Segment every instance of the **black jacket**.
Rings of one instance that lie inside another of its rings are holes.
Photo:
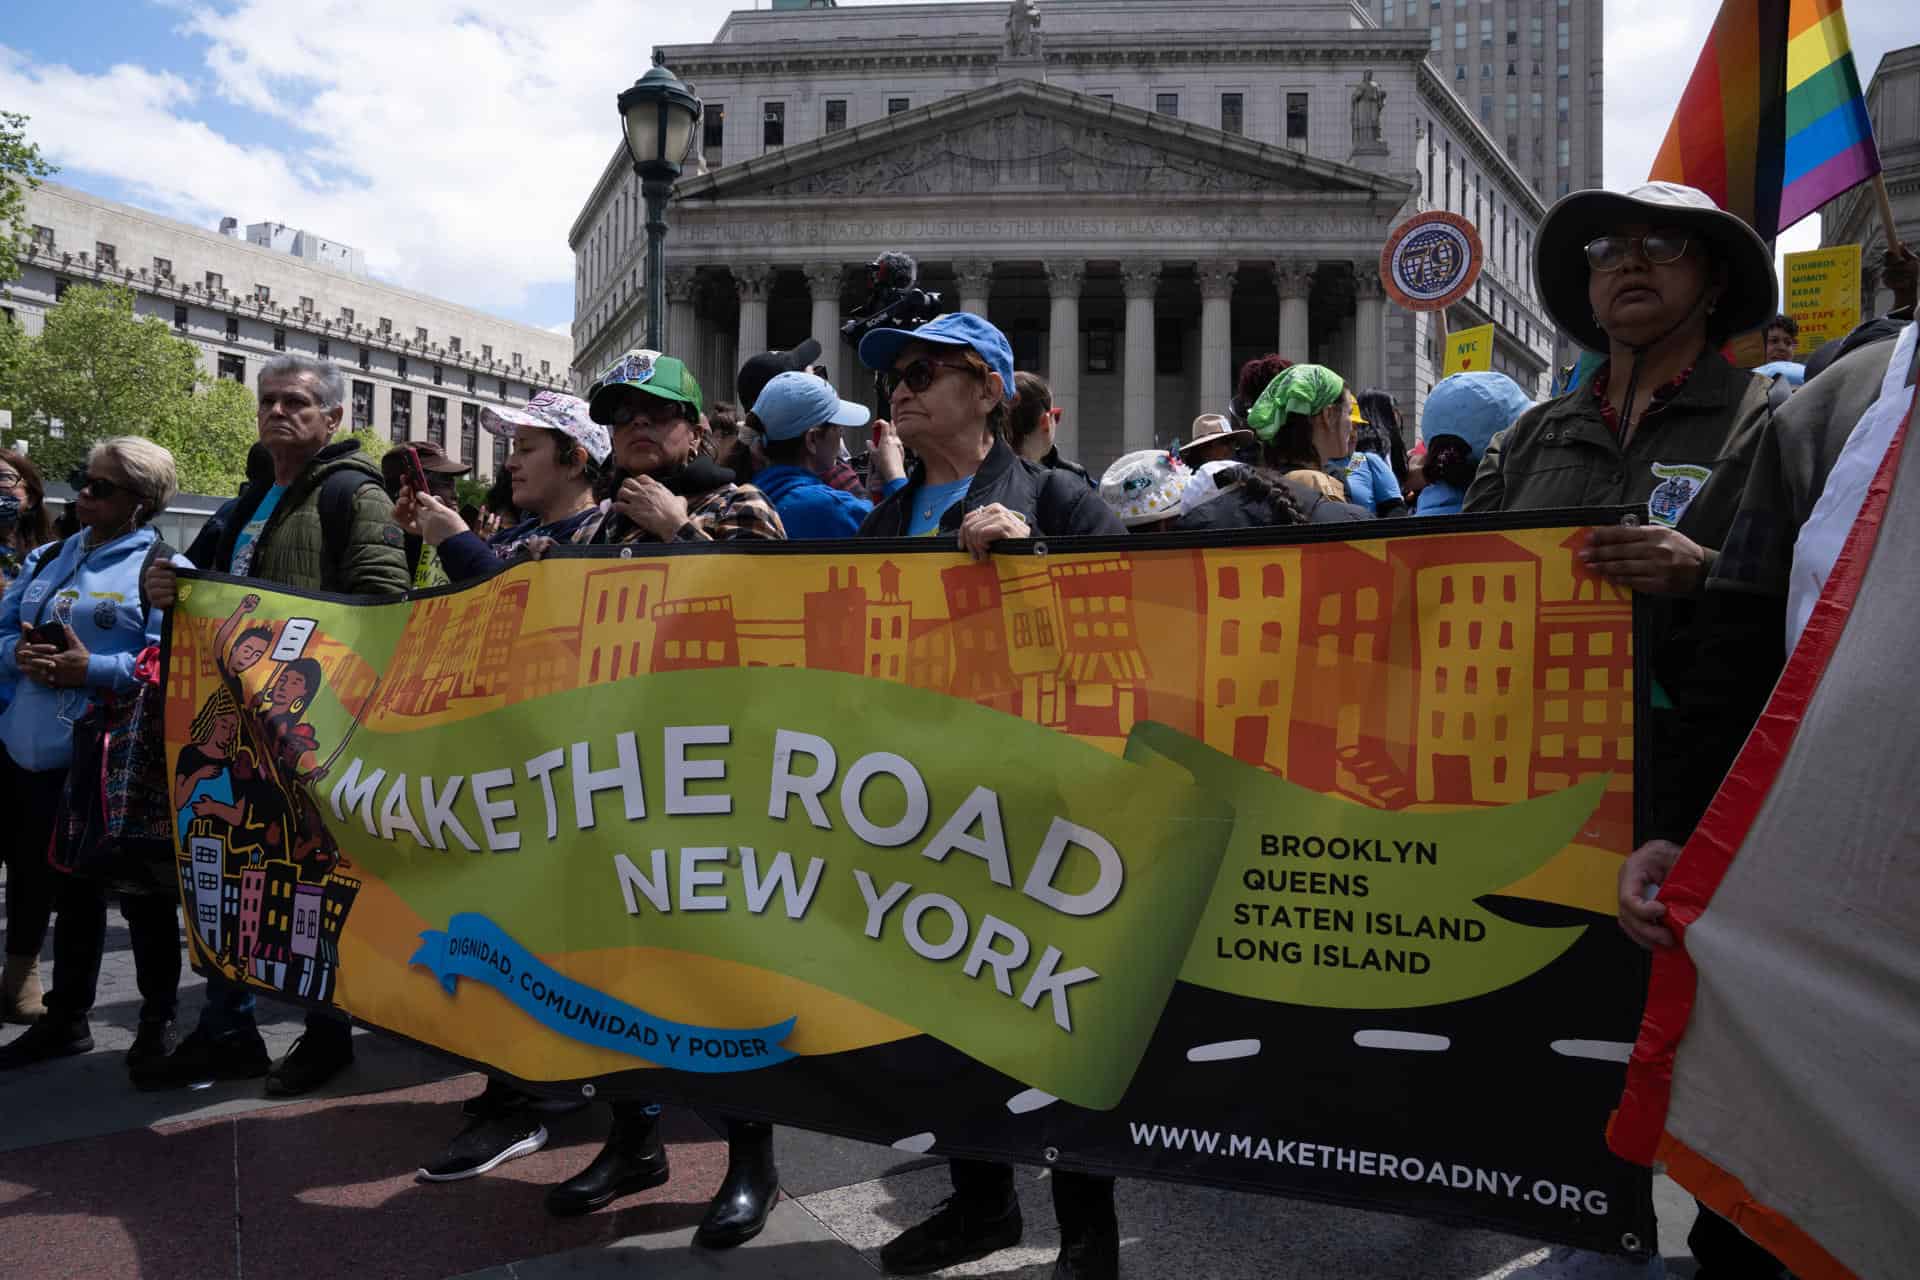
[[[1278,478],[1278,483],[1290,497],[1302,520],[1295,520],[1293,513],[1276,507],[1270,481],[1251,476],[1180,518],[1174,527],[1176,531],[1212,531],[1287,525],[1297,523],[1340,523],[1373,519],[1372,515],[1361,506],[1332,499],[1309,484]]]
[[[1061,455],[1057,446],[1053,446],[1040,461],[1040,465],[1050,470],[1064,471],[1077,477],[1091,487],[1097,489],[1098,484],[1086,469],[1080,464]]]
[[[1037,536],[1126,535],[1126,529],[1085,480],[1067,471],[1050,469],[1022,459],[997,437],[963,497],[943,514],[939,528],[947,533],[957,531],[966,512],[997,504],[1023,515]],[[863,523],[857,536],[868,538],[905,537],[909,528],[911,507],[924,484],[924,465],[916,465],[905,487],[881,501]]]

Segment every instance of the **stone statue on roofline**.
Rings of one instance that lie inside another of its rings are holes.
[[[1005,55],[1013,57],[1038,57],[1041,52],[1041,18],[1036,0],[1012,0],[1006,24]]]
[[[1382,106],[1387,95],[1385,90],[1374,80],[1374,72],[1370,69],[1363,73],[1363,79],[1353,90],[1351,96],[1351,111],[1353,148],[1356,153],[1378,153],[1385,150],[1382,132]]]

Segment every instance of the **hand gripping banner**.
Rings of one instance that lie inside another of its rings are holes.
[[[1649,1242],[1644,1174],[1607,1153],[1603,1130],[1640,1009],[1637,957],[1611,923],[1614,875],[1632,845],[1637,713],[1633,604],[1579,562],[1580,527],[1463,520],[1288,531],[1280,542],[1146,538],[1024,545],[977,564],[927,542],[776,544],[557,556],[465,586],[380,604],[278,592],[211,576],[189,577],[168,633],[168,734],[194,967],[359,1019],[536,1089],[692,1102],[901,1147],[1236,1186],[1468,1221],[1619,1252]]]

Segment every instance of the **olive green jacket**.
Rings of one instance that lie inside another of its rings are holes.
[[[255,540],[248,576],[274,585],[344,594],[399,596],[411,586],[401,531],[392,521],[392,502],[381,485],[379,468],[360,450],[358,442],[347,438],[324,447],[291,484]],[[362,471],[371,481],[354,490],[344,546],[326,548],[320,494],[328,477],[346,471]],[[235,541],[272,483],[270,477],[251,480],[243,492],[216,549],[214,570],[230,571]]]
[[[1714,555],[1722,547],[1743,493],[1752,458],[1768,416],[1768,379],[1733,367],[1715,352],[1705,353],[1678,394],[1636,430],[1624,450],[1607,426],[1589,385],[1534,407],[1491,441],[1463,503],[1467,513],[1648,504],[1653,520],[1672,526]]]

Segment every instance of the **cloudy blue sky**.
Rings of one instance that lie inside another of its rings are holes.
[[[364,248],[375,275],[547,328],[571,320],[573,270],[565,232],[619,138],[612,97],[645,68],[652,44],[709,40],[734,2],[721,0],[165,0],[0,0],[0,107],[32,115],[29,130],[71,185],[211,227],[222,214],[300,225]],[[1608,0],[1606,166],[1612,186],[1643,177],[1713,16],[1710,0]],[[1849,15],[1863,82],[1886,49],[1915,36],[1895,18],[1910,0],[1852,0]],[[1785,239],[1783,250],[1817,243],[1817,223],[1808,221]]]

